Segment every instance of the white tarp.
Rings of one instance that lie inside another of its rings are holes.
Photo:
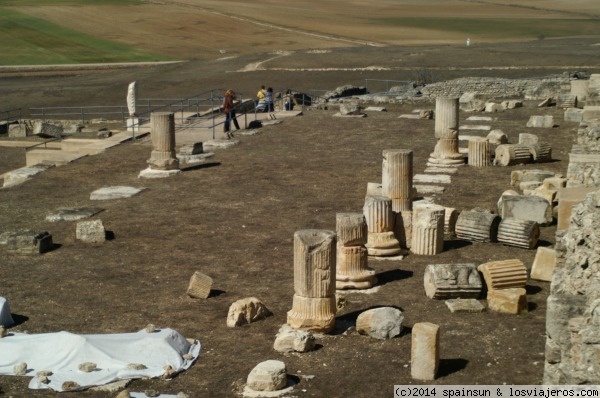
[[[3,297],[0,297],[0,325],[5,327],[9,327],[13,325],[14,323],[13,319],[11,315],[9,304],[7,300]]]
[[[149,378],[160,377],[165,373],[165,366],[170,365],[175,373],[188,369],[199,356],[202,347],[198,339],[190,343],[179,332],[166,328],[150,333],[144,330],[135,333],[79,335],[63,331],[55,333],[35,334],[12,333],[8,336],[0,339],[0,375],[14,375],[15,365],[25,362],[27,366],[27,376],[32,377],[28,388],[35,389],[50,388],[57,391],[63,391],[63,382],[74,381],[83,389],[112,382],[121,379]],[[35,375],[40,371],[52,371],[48,384],[41,383]],[[86,362],[96,363],[97,369],[91,372],[79,371],[79,365]],[[143,364],[147,369],[138,370],[127,367],[131,364]]]

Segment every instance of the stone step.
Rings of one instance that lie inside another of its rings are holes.
[[[40,163],[44,162],[53,164],[57,166],[64,165],[82,157],[87,155],[77,152],[72,152],[53,149],[34,149],[26,152],[26,166],[31,166]]]

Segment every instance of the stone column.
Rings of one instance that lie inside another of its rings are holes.
[[[497,215],[487,211],[472,210],[461,212],[457,219],[455,227],[455,233],[457,238],[470,241],[487,242],[495,242],[497,239],[497,230],[500,219]]]
[[[458,146],[459,124],[459,98],[448,98],[436,97],[435,124],[435,135],[437,142],[433,153],[430,155],[429,164],[433,166],[455,165],[464,164],[464,157],[459,153]]]
[[[512,217],[507,217],[500,222],[498,228],[498,233],[497,238],[499,242],[509,246],[513,246],[528,249],[533,249],[537,244],[540,235],[540,231],[538,223],[533,221],[517,219]]]
[[[419,380],[435,380],[439,364],[439,326],[435,324],[426,322],[415,323],[412,329],[411,358],[411,378]]]
[[[534,162],[539,162],[550,161],[552,157],[552,149],[549,143],[542,142],[527,145],[530,153]]]
[[[413,210],[412,237],[411,250],[414,254],[423,255],[435,255],[443,252],[444,234],[445,208],[442,206],[426,203],[419,203],[414,206]]]
[[[324,230],[299,230],[294,235],[294,289],[293,304],[292,308],[287,314],[287,322],[291,327],[317,332],[328,333],[334,328],[336,307],[335,295],[336,251],[335,253],[336,239],[336,232]]]
[[[518,259],[508,259],[510,260],[494,261],[479,265],[478,269],[482,274],[487,286],[488,290],[497,289],[520,288],[525,288],[527,280],[527,270],[522,261]]]
[[[471,138],[468,142],[468,165],[476,167],[488,167],[491,163],[490,154],[489,143],[487,139],[482,137]]]
[[[495,157],[494,164],[502,166],[508,166],[512,165],[529,163],[532,157],[528,146],[515,144],[504,144],[498,146],[495,151]]]
[[[400,245],[394,234],[394,215],[392,209],[392,200],[383,196],[366,196],[363,209],[368,229],[368,240],[366,245],[369,255],[378,256],[389,256],[401,253]]]
[[[383,151],[382,178],[382,185],[383,195],[392,199],[392,210],[397,213],[412,210],[412,192],[413,170],[413,151],[399,149],[397,150],[389,149]]]
[[[365,216],[361,213],[336,213],[337,248],[336,281],[336,289],[345,289],[349,288],[358,289],[367,289],[373,286],[376,282],[375,271],[368,267],[368,252],[365,246],[368,239],[368,231]]]
[[[153,146],[150,159],[147,161],[151,169],[156,170],[175,170],[179,168],[179,164],[175,150],[175,133],[174,114],[169,112],[153,112],[151,115],[151,138]]]

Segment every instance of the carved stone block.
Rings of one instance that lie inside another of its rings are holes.
[[[413,324],[412,332],[411,355],[411,376],[413,379],[427,381],[436,379],[439,362],[439,326],[435,324],[427,322]]]
[[[425,270],[424,279],[424,286],[427,297],[434,299],[471,298],[478,298],[482,290],[482,282],[475,264],[468,263],[462,264],[429,264]]]
[[[511,259],[507,260],[489,262],[479,265],[477,269],[482,273],[484,279],[488,289],[489,290],[516,288],[525,288],[527,280],[527,270],[522,261],[518,259]]]

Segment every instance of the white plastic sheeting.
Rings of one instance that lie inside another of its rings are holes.
[[[5,327],[9,327],[13,325],[14,323],[13,319],[11,315],[9,304],[7,300],[3,297],[0,297],[0,325]]]
[[[63,383],[70,381],[77,383],[80,390],[95,386],[102,385],[121,379],[150,378],[159,377],[165,374],[165,367],[169,364],[175,373],[187,370],[200,355],[201,345],[197,339],[191,342],[174,330],[166,328],[149,333],[145,329],[135,333],[80,335],[64,332],[37,334],[12,333],[7,337],[0,339],[0,375],[14,375],[14,365],[25,362],[27,366],[27,376],[32,377],[28,388],[35,389],[50,388],[57,391],[63,391]],[[96,363],[97,367],[93,372],[79,371],[79,365],[86,362]],[[40,371],[52,371],[47,384],[41,383],[36,375]],[[146,369],[133,369],[133,365],[143,364]]]

